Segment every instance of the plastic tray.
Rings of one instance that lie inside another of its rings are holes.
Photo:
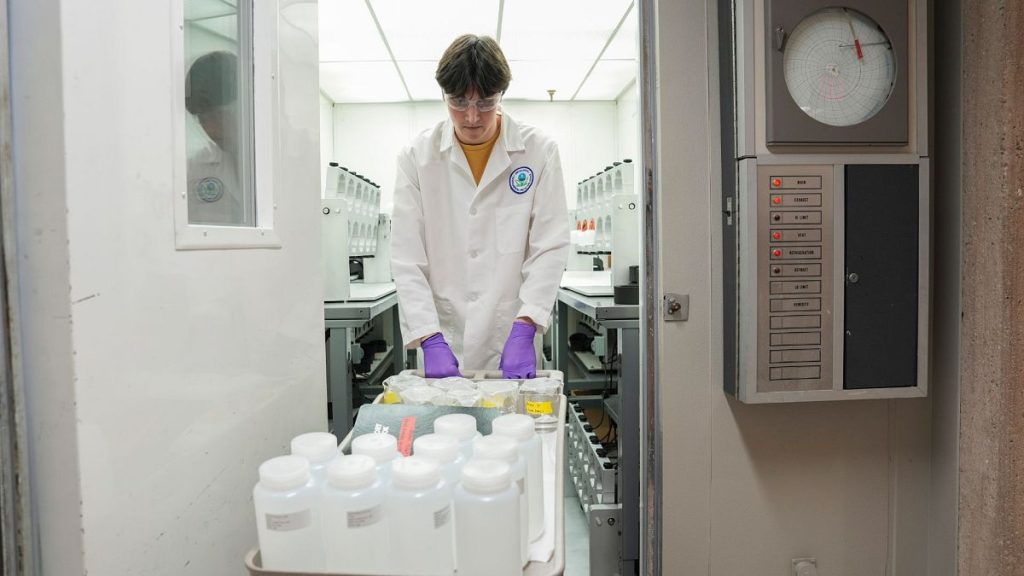
[[[523,571],[524,576],[555,576],[562,575],[565,569],[564,518],[565,421],[567,400],[563,394],[560,403],[558,425],[555,431],[555,483],[553,492],[554,500],[554,518],[555,542],[552,557],[549,562],[529,562]],[[258,548],[254,548],[245,555],[245,564],[250,576],[366,576],[355,574],[288,572],[265,570],[261,567],[261,560]],[[494,379],[501,379],[501,373],[496,371],[487,371],[465,376],[473,380]],[[563,380],[562,373],[558,371],[538,371],[537,376]],[[342,442],[342,447],[347,447],[352,438],[348,435]],[[407,370],[402,373],[416,374],[418,372]]]

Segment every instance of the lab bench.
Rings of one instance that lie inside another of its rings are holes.
[[[640,375],[639,306],[618,304],[609,296],[589,296],[573,291],[570,285],[558,291],[552,340],[554,367],[564,373],[566,392],[594,386],[603,387],[600,396],[569,396],[570,401],[575,399],[601,406],[616,424],[618,433],[615,484],[615,502],[608,502],[610,491],[603,483],[601,499],[591,499],[583,511],[591,517],[591,575],[598,576],[606,573],[629,575],[638,573],[640,544],[640,417]],[[610,366],[596,374],[592,365],[569,348],[569,337],[579,323],[614,334],[617,341],[607,344],[606,359],[619,351],[618,370],[612,370]],[[618,546],[606,546],[610,531],[595,525],[601,519],[615,518],[620,527]],[[576,443],[576,449],[583,451],[596,451],[597,447],[587,443]],[[605,384],[611,380],[616,384],[612,392]],[[582,506],[587,498],[581,497]]]
[[[364,382],[371,386],[379,383],[387,375],[400,372],[405,368],[406,356],[403,352],[397,305],[398,301],[394,283],[352,283],[350,290],[350,299],[342,302],[324,302],[324,314],[326,337],[327,376],[328,396],[331,408],[329,430],[339,437],[344,437],[351,427],[353,419],[353,375],[351,357],[352,344],[359,338],[369,333],[376,334],[387,343],[387,348],[372,361]]]

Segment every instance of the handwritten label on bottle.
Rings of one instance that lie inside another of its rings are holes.
[[[298,530],[306,528],[311,525],[311,512],[309,509],[289,514],[265,514],[266,526],[268,530],[281,532]]]

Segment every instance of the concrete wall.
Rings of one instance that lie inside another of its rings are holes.
[[[1024,572],[1024,399],[1024,151],[1024,3],[978,0],[964,2],[962,15],[963,145],[962,151],[963,253],[963,327],[962,336],[959,521],[959,567],[962,574],[1016,575]]]
[[[257,542],[251,497],[260,461],[284,451],[293,434],[326,427],[326,394],[318,220],[316,3],[300,1],[283,4],[278,24],[278,91],[274,110],[275,230],[282,243],[278,249],[176,251],[174,198],[184,192],[175,181],[175,151],[185,148],[174,132],[187,118],[173,115],[174,83],[183,83],[184,71],[171,65],[185,60],[172,38],[181,25],[167,4],[119,0],[18,0],[10,3],[18,262],[21,295],[23,359],[39,575],[243,575],[242,555]],[[301,30],[291,24],[312,13],[312,26]]]
[[[787,576],[793,574],[793,558],[816,557],[819,573],[834,576],[910,576],[928,573],[928,534],[931,445],[931,398],[883,401],[860,401],[773,405],[744,405],[726,397],[722,390],[721,209],[718,149],[717,32],[715,3],[657,2],[658,181],[656,213],[659,237],[660,290],[691,295],[689,321],[661,324],[657,343],[662,459],[662,574]]]

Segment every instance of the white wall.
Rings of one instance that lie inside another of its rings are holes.
[[[242,554],[256,542],[251,496],[259,462],[284,450],[291,435],[327,426],[317,178],[317,62],[315,2],[290,2],[283,10],[313,9],[313,30],[298,31],[281,17],[279,57],[279,127],[275,226],[283,244],[275,250],[175,251],[173,160],[173,127],[185,118],[172,118],[172,23],[168,5],[128,0],[19,0],[11,3],[11,25],[18,251],[23,347],[34,511],[43,576],[100,575],[243,575]]]
[[[334,146],[333,109],[334,103],[330,100],[321,92],[319,98],[319,122],[320,168],[320,188],[321,196],[326,187],[326,169],[334,154]]]
[[[640,123],[639,94],[635,80],[627,88],[616,101],[616,112],[618,151],[617,157],[622,158],[630,158],[639,163],[640,157],[639,139],[640,135]]]
[[[401,149],[417,134],[447,117],[445,105],[439,102],[387,104],[335,104],[334,109],[334,161],[375,181],[382,186],[382,210],[389,211],[392,203],[396,158]],[[512,101],[503,103],[503,107],[518,120],[541,128],[558,142],[561,157],[567,197],[570,209],[574,207],[576,182],[595,173],[618,158],[615,102],[534,102]]]

